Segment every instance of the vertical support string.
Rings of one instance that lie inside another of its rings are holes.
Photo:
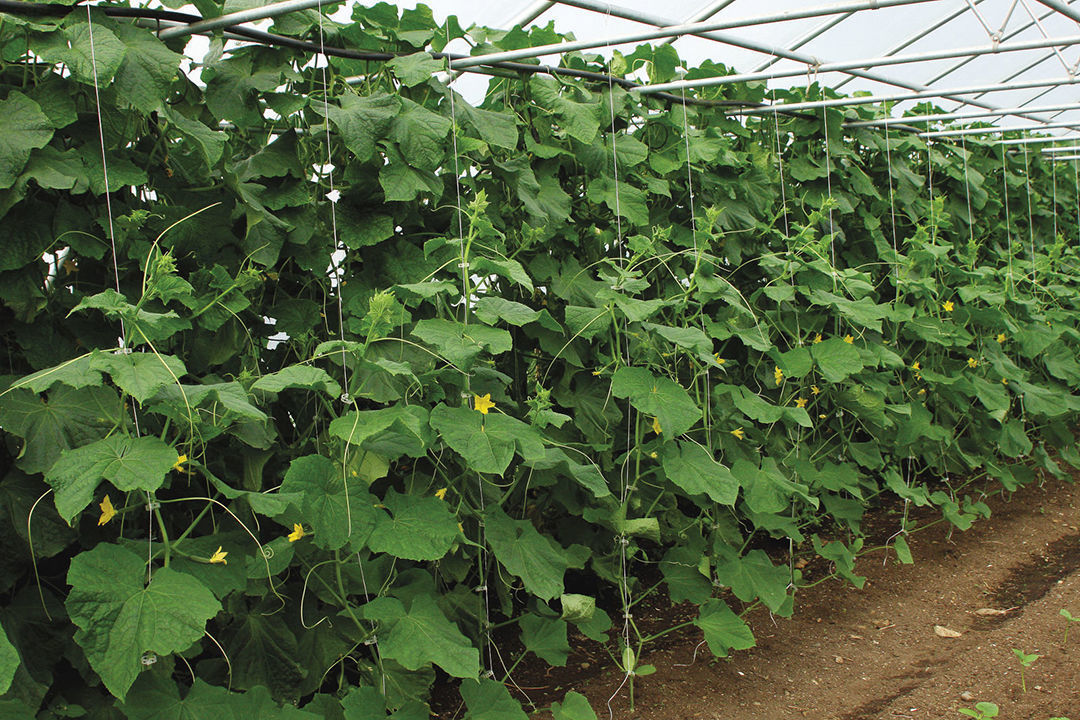
[[[1074,202],[1077,212],[1077,220],[1078,240],[1080,240],[1080,168],[1076,159],[1072,161],[1074,172]]]
[[[114,286],[117,293],[121,294],[111,198],[109,184],[108,167],[100,99],[100,94],[91,8],[88,3],[87,8],[88,35],[95,102],[95,110],[99,135],[99,143],[101,155],[108,230],[114,277]],[[151,583],[152,575],[153,545],[153,515],[156,503],[149,491],[144,491],[146,499],[147,519],[147,583]],[[129,354],[132,350],[127,345],[125,322],[120,318],[121,336],[118,340],[118,348],[115,352],[121,354]],[[133,401],[131,407],[135,436],[140,437],[141,433],[139,425],[138,411]]]
[[[885,130],[888,186],[892,237],[892,248],[894,253],[893,260],[893,265],[895,282],[898,284],[899,280],[899,266],[895,200],[893,178],[893,168],[891,160],[891,148],[890,123],[885,122]],[[888,103],[885,103],[886,112],[888,115]]]
[[[486,531],[484,517],[486,510],[484,481],[481,473],[477,473],[477,486],[480,517],[478,524],[479,535],[478,542],[479,547],[477,560],[479,583],[475,590],[479,595],[483,618],[481,626],[484,648],[481,654],[486,677],[494,677],[495,654],[497,650],[494,646],[491,638],[490,599],[488,583],[488,569],[490,560],[486,548]],[[455,91],[447,86],[451,118],[451,140],[454,164],[455,203],[459,246],[459,268],[461,272],[462,294],[462,323],[467,326],[469,322],[470,299],[469,274],[469,260],[466,254],[466,245],[462,204],[461,173],[458,138]],[[465,402],[471,402],[471,375],[465,374]],[[445,27],[447,45],[451,41],[449,22]]]
[[[966,141],[964,136],[961,136],[964,173],[965,189],[968,225],[969,231],[969,241],[973,246],[974,242],[974,221],[972,207],[970,187],[970,180],[968,162],[968,154],[966,148]]]
[[[1011,217],[1008,194],[1006,154],[1003,148],[1002,150],[1003,194],[1003,201],[1006,217],[1007,262],[1007,285],[1010,287],[1015,287],[1014,283],[1013,268],[1013,253],[1011,237]]]
[[[1035,246],[1030,183],[1030,174],[1027,145],[1022,145],[1023,150],[1025,173],[1025,185],[1027,201],[1027,212],[1029,224],[1029,235],[1031,258],[1031,277],[1032,285],[1036,286],[1037,282],[1035,262]]]
[[[609,127],[612,143],[612,164],[614,184],[616,236],[614,246],[619,267],[624,267],[623,232],[621,217],[621,205],[619,185],[619,168],[617,150],[614,78],[609,69],[608,78],[609,117],[610,123]],[[621,634],[624,648],[630,648],[632,600],[628,575],[628,552],[629,538],[622,532],[617,539],[619,553],[620,575],[620,599],[622,607],[622,627]],[[629,475],[631,454],[628,453],[620,469],[620,504],[625,508],[631,488]],[[611,703],[633,675],[633,668],[626,666],[624,676],[620,684],[607,701],[609,719],[615,717]],[[626,435],[628,449],[633,441],[635,422],[632,409],[628,409]],[[623,362],[628,366],[631,360],[628,343],[623,342],[624,352]],[[610,25],[610,10],[606,16],[606,24]],[[624,319],[623,328],[625,334],[628,327]],[[604,47],[610,55],[611,49],[608,45]]]
[[[1057,180],[1056,171],[1057,163],[1051,160],[1050,164],[1052,171],[1052,180],[1053,234],[1052,240],[1056,243],[1058,234],[1057,207]]]

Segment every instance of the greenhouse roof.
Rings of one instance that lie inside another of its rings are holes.
[[[600,0],[429,0],[426,4],[439,22],[454,14],[462,27],[479,26],[498,28],[549,26],[575,41],[454,60],[450,65],[461,71],[480,70],[494,60],[558,65],[564,52],[583,51],[609,56],[615,51],[630,54],[640,43],[670,43],[691,68],[707,60],[724,65],[736,74],[724,77],[650,84],[644,72],[640,73],[643,94],[663,91],[692,97],[699,88],[745,81],[764,81],[771,90],[803,86],[815,81],[846,94],[867,96],[857,102],[889,101],[895,118],[926,101],[942,110],[922,120],[903,119],[909,128],[924,122],[990,123],[1002,129],[1041,130],[1065,138],[1080,130],[1080,98],[1075,87],[1080,66],[1080,3],[1073,0],[853,0],[814,3],[803,0],[710,0],[670,0],[662,4],[640,0],[608,4]],[[354,5],[371,3],[289,0],[268,3],[236,2],[225,2],[226,16],[193,23],[155,19],[162,38],[193,35],[187,54],[197,56],[206,41],[197,35],[242,28],[266,30],[271,18],[313,8],[333,9],[332,17],[347,19]],[[444,49],[449,53],[472,54],[469,44],[458,38]],[[468,97],[470,88],[481,88],[484,81],[464,77],[457,86]],[[29,5],[18,0],[0,0],[0,12]],[[787,109],[808,109],[822,105],[811,100]],[[823,104],[838,106],[853,104],[852,99],[834,99]],[[767,107],[740,111],[745,114],[768,113]],[[194,6],[178,8],[194,20]],[[414,0],[404,0],[398,7],[416,7]],[[145,8],[163,7],[156,0],[145,4]]]

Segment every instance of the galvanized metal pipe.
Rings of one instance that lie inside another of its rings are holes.
[[[1068,18],[1080,23],[1080,13],[1059,0],[1036,0],[1041,4],[1063,15]]]
[[[755,41],[748,38],[728,33],[711,32],[697,34],[697,36],[728,45],[811,65],[819,63],[821,59],[798,51],[793,51],[788,48]],[[656,15],[631,9],[601,0],[556,0],[560,4],[576,7],[598,13],[645,24],[657,26],[669,26],[676,22]],[[843,72],[850,75],[916,92],[930,91],[928,86],[881,74],[865,68],[854,68]],[[967,101],[969,104],[990,109],[995,107],[984,102]],[[961,102],[959,98],[944,97]],[[937,97],[936,93],[927,97]]]
[[[894,46],[884,53],[887,56],[892,56],[896,54],[957,18],[969,11],[968,6],[962,6],[957,9],[952,11],[929,26],[910,36],[900,43]],[[840,89],[854,78],[846,78],[834,85],[834,89]],[[974,0],[976,6],[984,0]]]
[[[1057,128],[1080,128],[1080,120],[1075,121],[1056,123],[1046,123],[1035,126],[1011,126],[1001,127],[971,128],[956,130],[948,130],[919,133],[919,137],[928,138],[955,137],[982,134],[996,134],[1008,132],[1019,132],[1040,131]]]
[[[846,127],[868,127],[901,124],[962,120],[1013,115],[1024,112],[1036,113],[1073,110],[1080,109],[1080,103],[1069,103],[1044,106],[1004,108],[996,110],[985,110],[896,117],[883,118],[875,120],[851,122],[845,124]]]
[[[939,73],[932,78],[926,81],[928,85],[933,85],[973,61],[976,58],[966,58],[947,69]],[[1011,32],[1002,36],[1001,40],[1007,40],[1020,34],[1031,28],[1035,23],[1030,21]],[[1054,11],[1049,11],[1039,19],[1046,19],[1052,15]],[[1012,80],[1014,77],[1010,77],[1005,80]],[[1049,57],[1054,55],[1050,52]]]
[[[808,70],[821,73],[887,65],[907,64],[975,55],[1015,52],[1054,46],[1065,47],[1080,44],[1080,35],[1070,35],[1065,37],[1027,41],[1000,45],[983,45],[949,50],[882,57],[865,58],[856,60],[820,64]],[[695,88],[752,82],[805,75],[808,69],[801,69],[739,74],[648,85],[634,89],[638,93],[669,92]]]
[[[605,38],[556,43],[514,50],[484,54],[452,63],[452,68],[457,69],[503,61],[514,61],[595,48],[724,30],[858,11],[939,1],[937,0],[856,0],[848,2],[723,21],[692,22],[624,35]]]
[[[1057,162],[1060,161],[1067,161],[1080,159],[1080,154],[1075,155],[1060,156],[1048,158],[1051,161]]]
[[[1062,86],[1080,83],[1080,77],[1047,79],[990,85],[964,86],[907,93],[899,93],[838,98],[825,100],[788,103],[779,103],[759,108],[750,108],[730,113],[747,116],[754,115],[764,115],[782,111],[794,112],[825,107],[841,107],[892,102],[897,102],[940,97],[947,97],[963,102],[957,98],[952,97],[966,94],[1016,90],[1050,86]]]
[[[1041,152],[1044,154],[1051,154],[1063,152],[1075,152],[1080,151],[1080,146],[1067,146],[1043,149]]]
[[[554,0],[538,0],[529,6],[517,13],[503,24],[507,27],[512,28],[518,25],[524,26],[532,22],[555,5]]]
[[[1072,135],[1063,135],[1059,136],[1033,137],[1005,140],[997,141],[996,145],[1017,145],[1040,144],[1051,142],[1065,142],[1076,141],[1079,137]]]
[[[284,1],[230,13],[181,26],[164,29],[158,35],[160,39],[164,40],[192,35],[228,26],[271,18],[290,13],[317,7],[324,3],[329,3],[331,0],[282,0]]]
[[[844,14],[839,17],[830,19],[826,21],[792,42],[789,46],[790,49],[797,50],[818,37],[832,28],[856,14],[855,12],[850,12]],[[754,72],[760,72],[780,61],[780,58],[774,57],[754,68]],[[849,77],[845,81],[853,79]]]

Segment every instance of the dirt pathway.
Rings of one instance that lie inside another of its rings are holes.
[[[739,719],[746,720],[808,717],[823,720],[873,720],[962,718],[957,708],[972,708],[979,700],[998,704],[1002,720],[1047,720],[1058,716],[1080,720],[1080,623],[1074,623],[1065,645],[1066,619],[1059,614],[1064,607],[1080,618],[1080,486],[1050,481],[1045,487],[1023,490],[1011,503],[992,501],[993,516],[967,532],[948,534],[942,525],[915,536],[911,541],[915,566],[882,565],[882,555],[861,558],[856,571],[869,577],[863,591],[831,582],[800,593],[793,619],[773,618],[765,611],[749,617],[759,646],[714,663],[706,650],[691,666],[696,638],[686,645],[648,652],[641,661],[657,666],[657,674],[637,679],[633,711],[625,690],[611,702],[613,717],[625,720]],[[607,717],[607,701],[623,678],[610,672],[574,689],[585,693],[601,718]],[[1026,692],[1021,689],[1020,664],[1012,648],[1042,656],[1025,671]],[[934,632],[936,624],[961,634],[947,639]],[[1005,614],[988,616],[975,613],[981,609],[1006,610]]]

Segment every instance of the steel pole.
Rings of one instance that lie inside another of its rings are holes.
[[[515,50],[484,54],[451,63],[454,69],[462,69],[472,66],[504,61],[513,61],[569,52],[673,37],[740,28],[842,13],[939,1],[937,0],[858,0],[848,2],[723,21],[694,22],[663,27],[653,30],[605,38],[556,43]]]
[[[1043,149],[1041,152],[1044,154],[1051,154],[1063,152],[1075,152],[1080,151],[1080,146],[1074,146],[1067,146]]]
[[[196,34],[228,26],[270,18],[290,13],[313,8],[325,3],[329,4],[332,0],[286,0],[280,2],[230,13],[181,26],[169,28],[161,31],[158,35],[160,39],[164,40]]]
[[[1055,162],[1066,161],[1080,159],[1080,154],[1075,155],[1057,156],[1048,158],[1050,161]]]

